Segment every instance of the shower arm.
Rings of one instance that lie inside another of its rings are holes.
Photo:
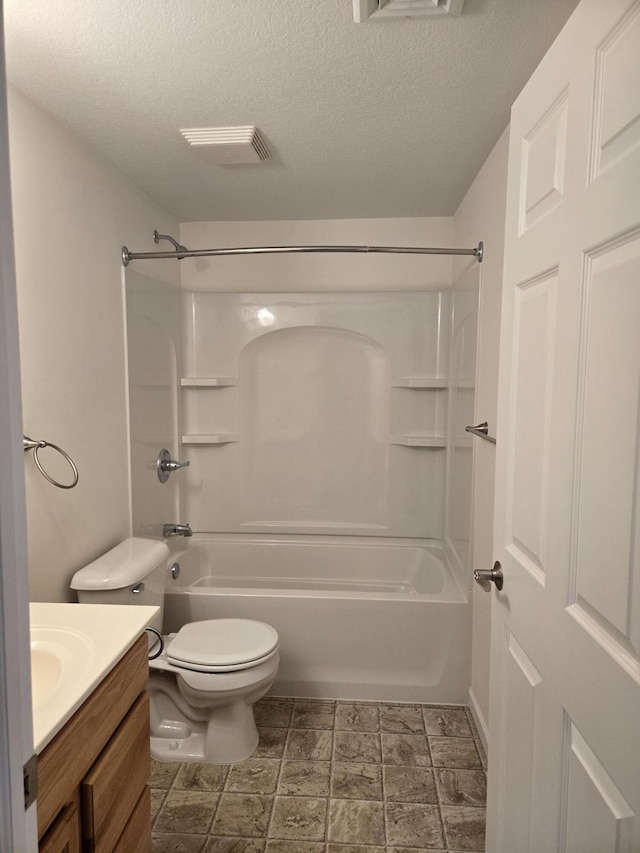
[[[153,235],[156,244],[161,240],[166,240],[172,243],[175,248],[173,252],[131,252],[126,246],[122,247],[121,258],[125,267],[133,260],[162,259],[175,259],[180,260],[191,257],[267,254],[306,253],[392,253],[440,255],[473,256],[479,263],[483,261],[484,246],[482,240],[476,248],[468,249],[415,247],[365,246],[343,245],[345,246],[324,245],[218,248],[189,250],[169,235],[162,235],[154,230]]]

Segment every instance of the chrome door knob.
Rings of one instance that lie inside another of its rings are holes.
[[[497,560],[491,570],[474,570],[474,580],[481,586],[483,590],[489,592],[491,588],[492,581],[500,592],[503,588],[504,578],[501,565]]]

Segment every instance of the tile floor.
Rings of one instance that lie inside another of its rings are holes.
[[[403,853],[484,851],[486,781],[484,753],[468,709],[461,706],[397,705],[389,703],[354,703],[265,697],[254,707],[261,743],[249,760],[235,765],[179,764],[152,762],[153,853],[370,853]]]

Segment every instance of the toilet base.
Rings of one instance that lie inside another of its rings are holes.
[[[151,757],[156,760],[174,762],[193,762],[219,764],[234,764],[245,760],[251,756],[258,744],[258,732],[249,737],[239,738],[236,730],[234,739],[230,739],[221,732],[216,735],[216,743],[213,751],[207,749],[207,734],[210,727],[205,723],[194,722],[189,724],[189,733],[181,737],[151,736],[150,744],[151,748]]]
[[[257,747],[259,738],[253,714],[253,708],[241,699],[216,708],[207,720],[194,720],[181,714],[179,720],[167,718],[173,716],[167,708],[161,708],[162,703],[153,702],[152,695],[151,732],[151,755],[155,760],[178,762],[197,762],[219,764],[231,764],[243,761],[250,757]]]

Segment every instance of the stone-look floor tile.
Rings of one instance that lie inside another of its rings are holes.
[[[206,845],[204,849],[204,853],[264,853],[266,843],[263,839],[247,838],[237,838],[209,837]]]
[[[484,771],[478,770],[450,769],[436,769],[435,774],[441,804],[485,807],[487,791],[486,786],[486,776]]]
[[[386,765],[384,769],[384,790],[385,800],[391,802],[412,802],[428,804],[437,804],[437,798],[436,787],[432,770],[422,767]]]
[[[174,788],[182,790],[203,791],[222,791],[228,774],[228,765],[221,765],[190,763],[185,763],[181,767],[175,779]]]
[[[291,725],[293,728],[302,729],[313,729],[317,730],[326,729],[333,729],[334,725],[335,709],[335,703],[331,702],[295,700]]]
[[[425,733],[424,721],[421,706],[400,705],[380,704],[380,731],[385,732],[405,734]]]
[[[363,845],[382,846],[385,842],[383,803],[378,802],[362,801],[346,799],[331,799],[329,806],[328,841]]]
[[[151,788],[160,789],[169,789],[182,765],[180,763],[156,761],[152,759],[151,764],[149,783]]]
[[[483,770],[486,772],[488,767],[486,754],[483,743],[480,739],[476,739],[475,743],[480,759]]]
[[[154,828],[155,832],[163,832],[189,834],[208,833],[219,797],[218,793],[170,790],[157,817]]]
[[[386,853],[447,853],[444,849],[427,848],[421,847],[420,848],[414,847],[402,847],[390,846],[386,848]]]
[[[482,808],[473,808],[450,806],[441,806],[444,828],[448,846],[451,850],[464,851],[484,851],[486,810]]]
[[[443,848],[445,844],[438,806],[427,804],[399,803],[387,803],[386,808],[386,832],[388,845],[409,846],[414,846],[426,848]]]
[[[270,727],[281,728],[290,726],[294,703],[294,699],[284,698],[277,698],[265,697],[257,702],[253,707],[255,720],[258,727]]]
[[[428,735],[450,737],[472,737],[473,735],[465,710],[462,708],[443,709],[439,708],[425,708],[423,712],[426,729]]]
[[[191,835],[175,833],[154,833],[152,836],[152,849],[153,853],[202,853],[206,840],[206,836],[202,835]]]
[[[481,763],[473,738],[463,738],[429,737],[429,743],[434,767],[466,769],[481,769]]]
[[[234,793],[271,794],[275,792],[280,768],[280,763],[277,759],[251,758],[243,762],[232,766],[229,773],[225,788],[226,791]]]
[[[290,760],[303,760],[322,761],[331,759],[333,733],[329,731],[305,730],[290,729],[285,750],[285,757]]]
[[[290,841],[277,839],[268,841],[266,849],[266,853],[325,853],[325,846],[324,842],[312,842]]]
[[[258,746],[252,755],[253,758],[283,758],[288,732],[288,728],[266,728],[258,728],[259,740]]]
[[[335,798],[341,798],[361,800],[383,800],[382,775],[382,767],[378,764],[346,763],[334,762],[332,771],[331,788],[331,796]]]
[[[151,789],[151,820],[154,821],[163,804],[167,794],[167,790],[157,789]]]
[[[431,766],[431,759],[426,735],[418,735],[388,734],[382,733],[381,738],[383,763],[393,765],[420,766]]]
[[[351,732],[337,731],[334,736],[334,752],[333,757],[335,761],[351,763],[380,763],[381,757],[380,737],[377,733],[361,732]]]
[[[377,704],[343,703],[338,703],[336,707],[335,720],[335,729],[339,730],[369,732],[375,732],[379,731],[379,709]]]
[[[283,761],[278,784],[278,793],[282,795],[297,796],[329,797],[331,765],[329,761],[318,762],[312,761]]]
[[[285,840],[312,841],[323,841],[325,837],[327,803],[326,799],[321,799],[306,797],[296,797],[278,796],[276,799],[269,832],[270,837]]]
[[[273,798],[260,795],[222,793],[211,833],[216,836],[257,837],[261,838],[266,836],[273,805]]]
[[[379,853],[385,853],[388,848],[381,846],[362,845],[340,844],[329,844],[327,847],[327,853],[375,853],[375,851],[379,851]]]
[[[470,728],[471,728],[472,734],[475,739],[479,739],[480,736],[476,722],[469,708],[465,708],[465,713],[466,713]]]

